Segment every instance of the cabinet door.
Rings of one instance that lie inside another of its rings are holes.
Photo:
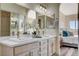
[[[47,40],[43,40],[40,42],[40,45],[39,50],[40,48],[39,53],[41,56],[47,56]]]
[[[31,56],[39,56],[39,48],[34,48],[36,49],[31,50]]]
[[[56,42],[56,37],[54,37],[53,40],[53,48],[52,46],[53,50],[53,55],[56,51],[56,44],[55,40]]]
[[[39,43],[37,41],[33,46],[33,48],[31,50],[31,56],[39,56]]]
[[[0,46],[0,57],[1,55],[1,44]]]
[[[52,38],[48,40],[48,55],[51,56],[54,52],[54,48],[55,50],[54,45],[54,38]]]

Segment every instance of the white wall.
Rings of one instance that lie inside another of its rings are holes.
[[[78,13],[78,4],[76,3],[62,3],[60,4],[59,15],[59,24],[60,28],[64,28],[68,26],[66,24],[67,22],[65,21],[69,21],[71,19],[74,20],[72,19],[77,19],[77,17],[76,18],[75,15],[77,16]],[[73,17],[70,17],[70,19],[67,19],[68,16],[71,16]],[[73,16],[73,15],[74,15],[74,16]]]
[[[0,18],[0,36],[1,34],[1,17]],[[1,9],[1,3],[0,5],[0,11]],[[1,12],[0,15],[1,16]]]
[[[65,15],[66,15],[78,14],[78,4],[76,3],[61,3],[60,6],[60,12],[61,12]]]
[[[26,13],[26,11],[27,9],[18,5],[14,3],[1,3],[1,10],[12,12],[21,14],[25,15]]]
[[[1,3],[0,5],[0,10],[1,8]]]

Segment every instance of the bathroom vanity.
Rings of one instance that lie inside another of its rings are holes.
[[[14,37],[9,37],[11,36],[7,37],[0,37],[0,55],[5,56],[50,56],[54,54],[55,52],[55,42],[56,36],[44,36],[41,38],[35,38],[23,36],[19,37],[20,38]]]

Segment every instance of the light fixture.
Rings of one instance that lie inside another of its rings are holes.
[[[41,3],[39,9],[40,7],[40,11],[41,10],[44,12],[48,11],[47,10],[45,5],[44,7]]]
[[[27,19],[28,18],[27,22],[30,24],[32,24],[32,23],[36,18],[36,12],[32,10],[29,10],[28,13]]]
[[[29,10],[28,13],[28,18],[31,19],[36,19],[36,12],[32,10]]]

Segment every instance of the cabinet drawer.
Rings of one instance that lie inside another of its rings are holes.
[[[26,51],[28,52],[28,51],[32,49],[33,45],[31,44],[27,44],[29,45],[26,45],[18,47],[15,48],[15,55],[18,54],[22,53]]]
[[[47,50],[42,50],[41,53],[47,53]]]
[[[24,52],[26,53],[17,54],[16,56],[30,56],[30,53],[28,52]]]
[[[31,51],[32,52],[32,56],[39,56],[39,48],[36,48]]]
[[[55,40],[51,39],[49,40],[49,44],[53,42]]]
[[[49,53],[49,55],[50,57],[53,53],[51,50]]]
[[[47,56],[47,52],[43,52],[42,51],[41,56]]]
[[[42,48],[41,46],[41,51],[47,50],[47,46],[43,46]]]
[[[47,55],[47,47],[45,45],[44,48],[43,46],[39,52],[39,53],[42,57],[44,54]]]
[[[43,40],[42,42],[41,40],[41,45],[47,45],[47,40]]]
[[[39,48],[37,48],[27,51],[24,52],[16,55],[17,56],[39,56],[38,51],[39,53]]]
[[[32,48],[34,49],[35,48],[39,48],[39,43],[37,42],[33,44]]]

